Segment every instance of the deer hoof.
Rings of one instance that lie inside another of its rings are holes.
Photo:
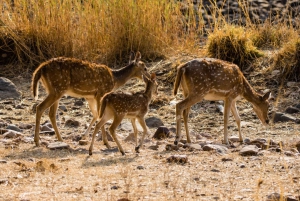
[[[92,151],[90,149],[89,151],[89,155],[92,155]]]
[[[136,148],[135,146],[135,151],[138,153],[140,153],[139,149],[140,147],[141,146],[137,146]]]

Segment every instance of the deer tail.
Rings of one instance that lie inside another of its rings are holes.
[[[100,109],[99,117],[102,118],[103,115],[107,104],[108,99],[106,98],[107,96],[106,95],[102,98],[101,102]]]
[[[180,84],[181,82],[182,76],[185,70],[185,68],[184,68],[186,64],[182,64],[184,65],[181,65],[177,67],[177,74],[175,80],[173,92],[174,95],[176,95]]]
[[[42,66],[39,66],[35,71],[33,74],[31,86],[32,88],[32,92],[35,99],[36,101],[38,98],[38,92],[39,80],[41,79],[42,71],[41,73],[42,69]]]

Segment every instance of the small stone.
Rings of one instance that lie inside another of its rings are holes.
[[[3,184],[7,184],[8,183],[8,179],[4,179],[0,178],[0,185]]]
[[[154,150],[158,150],[159,146],[157,145],[152,145],[148,147],[149,149]]]
[[[259,148],[255,145],[248,145],[244,147],[240,150],[240,155],[244,156],[251,155],[257,155],[259,150]]]
[[[77,106],[83,106],[84,104],[85,103],[81,100],[76,100],[78,101],[75,101],[74,105]]]
[[[40,130],[43,132],[46,131],[55,131],[53,129],[46,125],[43,125]]]
[[[230,138],[229,136],[229,141],[234,142],[239,142],[240,141],[238,136],[231,136]]]
[[[295,156],[295,153],[294,153],[290,151],[284,151],[284,154],[287,156]]]
[[[66,121],[65,124],[66,127],[76,127],[80,126],[80,122],[72,119],[70,119]]]
[[[33,126],[30,124],[26,124],[20,123],[19,126],[20,129],[31,129]]]
[[[198,150],[202,150],[202,149],[201,145],[197,144],[185,144],[184,146],[188,148],[190,152],[191,151]]]
[[[242,165],[241,163],[240,168],[245,168],[246,167],[243,163]]]
[[[79,145],[86,145],[90,142],[88,140],[79,140]]]
[[[179,146],[177,146],[173,144],[167,144],[166,146],[166,150],[169,151],[178,151],[179,150]]]
[[[12,124],[11,124],[7,126],[6,129],[13,130],[13,131],[22,132],[22,130],[18,127]]]
[[[296,120],[296,118],[286,114],[282,113],[276,112],[274,116],[273,122],[275,123],[280,122],[286,122],[291,121],[295,122]]]
[[[138,167],[136,168],[140,170],[145,169],[144,166],[138,165],[140,166],[136,166]]]
[[[8,162],[5,160],[0,160],[0,164],[3,164]]]
[[[161,126],[165,126],[164,125],[161,119],[160,119],[156,117],[152,117],[148,118],[145,120],[146,124],[149,128],[157,128]]]
[[[183,164],[188,162],[188,159],[186,155],[174,155],[170,156],[168,159],[167,157],[167,162],[172,163],[181,163]]]
[[[121,187],[115,185],[111,187],[111,190],[116,190],[120,188]]]
[[[227,147],[221,145],[207,144],[202,147],[203,151],[214,151],[212,150],[219,152],[217,153],[223,154],[227,153],[228,149]]]
[[[158,127],[155,133],[152,138],[159,140],[164,139],[169,137],[170,132],[168,128],[163,126],[159,126],[161,127]]]
[[[216,169],[211,169],[212,172],[220,172],[220,170]]]
[[[17,132],[12,130],[10,130],[2,135],[4,136],[2,137],[7,138],[16,138],[23,135],[22,134],[22,133]]]
[[[61,149],[68,149],[69,147],[69,145],[63,142],[55,142],[53,143],[48,143],[50,144],[46,147],[49,148],[50,150]]]
[[[61,110],[65,112],[67,112],[67,107],[64,105],[59,105],[58,109],[59,108]]]
[[[286,108],[285,111],[286,113],[290,114],[299,113],[300,111],[300,109],[295,107],[290,106]]]

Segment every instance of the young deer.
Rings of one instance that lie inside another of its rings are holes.
[[[58,106],[59,100],[64,94],[76,97],[82,97],[86,99],[93,114],[93,118],[88,128],[83,135],[83,139],[87,136],[92,126],[99,116],[100,104],[101,97],[106,93],[116,89],[125,84],[129,80],[134,77],[142,79],[142,75],[148,77],[150,76],[144,63],[140,61],[141,55],[138,51],[135,58],[129,65],[118,70],[112,70],[107,66],[99,64],[91,63],[77,59],[60,57],[51,59],[43,63],[37,68],[33,74],[32,83],[32,89],[33,95],[37,100],[38,96],[38,87],[39,81],[41,81],[48,94],[46,98],[36,107],[36,122],[34,139],[36,146],[39,146],[39,129],[41,116],[46,109],[50,107],[49,116],[57,137],[59,141],[63,141],[56,124],[56,113]],[[102,133],[105,131],[103,126]]]
[[[107,121],[113,118],[113,121],[109,129],[110,133],[117,145],[120,152],[125,155],[124,151],[116,136],[115,130],[121,122],[124,117],[130,118],[134,131],[135,140],[136,144],[135,151],[139,153],[139,149],[143,144],[144,138],[147,131],[147,127],[144,118],[148,111],[148,109],[153,93],[157,93],[157,87],[156,76],[153,72],[150,79],[143,77],[146,84],[146,88],[144,93],[139,92],[134,94],[114,93],[115,92],[108,93],[102,98],[101,103],[100,117],[101,117],[100,121],[96,124],[94,132],[92,138],[91,144],[89,148],[89,155],[92,155],[93,146],[96,134],[99,130]],[[136,119],[138,120],[143,129],[143,135],[138,146],[137,134]],[[108,144],[106,134],[103,135],[103,140],[105,144]]]
[[[221,60],[209,58],[203,59],[196,59],[188,62],[182,65],[177,68],[177,74],[174,86],[174,95],[176,95],[180,84],[182,88],[185,99],[176,104],[176,119],[177,125],[176,138],[174,144],[177,144],[181,138],[181,117],[183,113],[184,126],[186,130],[187,142],[191,143],[187,122],[190,109],[191,106],[204,99],[207,100],[224,100],[224,143],[228,144],[227,128],[229,115],[230,109],[237,123],[239,134],[239,139],[242,143],[243,139],[241,132],[240,122],[241,122],[236,106],[236,101],[241,97],[243,97],[252,104],[254,110],[261,122],[265,125],[269,123],[268,115],[270,92],[263,95],[256,93],[245,78],[237,65]]]

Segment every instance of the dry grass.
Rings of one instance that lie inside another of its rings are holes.
[[[232,62],[240,66],[241,70],[248,65],[254,60],[259,57],[263,56],[263,53],[261,52],[253,45],[251,40],[249,40],[250,34],[242,27],[238,27],[231,25],[227,25],[222,28],[215,30],[209,35],[207,45],[207,50],[210,56],[216,58]]]
[[[298,81],[300,80],[300,38],[299,36],[292,39],[284,45],[283,46],[273,57],[273,62],[269,70],[272,71],[276,69],[280,70],[279,77],[280,75],[280,80],[285,81],[285,80]]]

